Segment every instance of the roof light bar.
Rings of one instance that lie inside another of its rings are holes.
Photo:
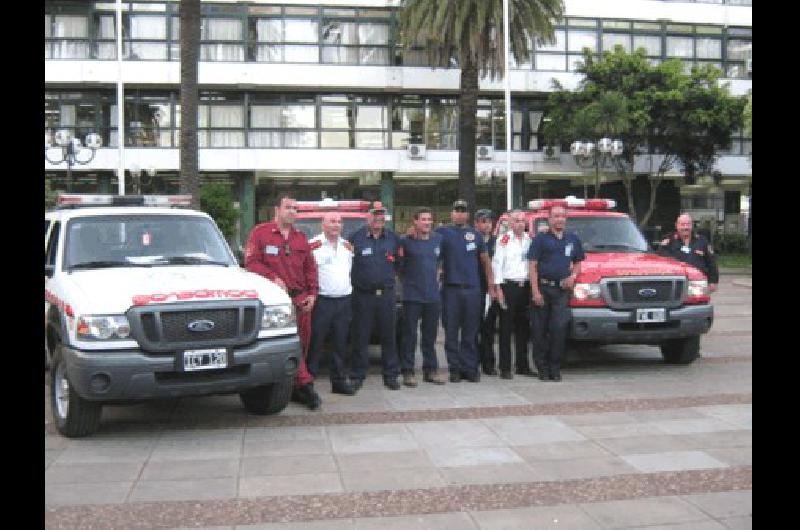
[[[137,195],[127,195],[123,196],[117,195],[95,194],[60,194],[57,198],[57,206],[63,208],[73,207],[106,206],[141,206],[164,207],[187,207],[191,205],[191,195],[149,195],[145,196]]]
[[[528,206],[529,210],[547,210],[557,206],[573,209],[602,210],[609,210],[616,207],[616,201],[612,199],[580,199],[573,196],[569,196],[564,199],[538,199],[529,201]]]
[[[324,210],[347,211],[368,211],[369,207],[369,201],[359,200],[351,200],[337,201],[330,198],[326,198],[319,201],[297,201],[297,211],[313,211]]]

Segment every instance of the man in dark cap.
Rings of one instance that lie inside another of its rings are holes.
[[[477,349],[477,334],[480,323],[481,297],[480,268],[484,269],[490,294],[494,299],[494,285],[491,265],[482,234],[467,224],[469,215],[466,201],[459,199],[454,202],[451,214],[452,224],[436,228],[436,232],[442,235],[441,251],[443,275],[442,298],[442,318],[445,331],[445,348],[450,375],[449,380],[453,383],[459,382],[462,378],[472,382],[480,381],[479,361]]]

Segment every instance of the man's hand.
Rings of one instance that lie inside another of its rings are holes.
[[[300,305],[301,311],[305,313],[312,311],[315,303],[316,297],[312,295],[307,296]]]
[[[562,280],[561,284],[563,289],[567,290],[571,290],[574,286],[575,282],[575,275],[573,274]]]
[[[544,304],[544,300],[540,290],[536,290],[533,293],[532,299],[535,306],[543,306]]]
[[[715,292],[717,289],[717,284],[710,284],[708,285],[709,289],[709,292]]]
[[[664,238],[660,243],[661,246],[668,246],[670,241],[669,238]]]
[[[504,304],[504,294],[501,286],[499,285],[494,285],[493,288],[494,292],[494,296],[491,297],[496,300],[501,306]]]
[[[276,278],[273,282],[286,292],[288,292],[287,288],[285,284],[281,278]]]

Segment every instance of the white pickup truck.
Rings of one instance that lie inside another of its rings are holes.
[[[45,214],[45,351],[50,370],[50,403],[56,427],[66,437],[88,436],[98,428],[103,405],[121,404],[156,398],[229,393],[238,393],[247,412],[266,415],[282,411],[288,403],[301,352],[293,307],[286,293],[269,280],[240,268],[214,221],[206,213],[180,208],[189,204],[189,196],[124,196],[61,194],[57,209]]]

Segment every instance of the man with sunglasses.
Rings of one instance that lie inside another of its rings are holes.
[[[321,404],[321,399],[313,387],[313,376],[308,372],[306,364],[310,339],[311,325],[311,316],[319,290],[317,265],[305,234],[301,231],[294,228],[296,213],[296,200],[288,195],[282,195],[275,209],[275,219],[271,222],[263,223],[254,227],[248,237],[245,255],[245,269],[263,276],[272,281],[287,292],[296,308],[298,332],[303,350],[303,355],[299,363],[292,400],[306,405],[312,410],[318,409]]]

